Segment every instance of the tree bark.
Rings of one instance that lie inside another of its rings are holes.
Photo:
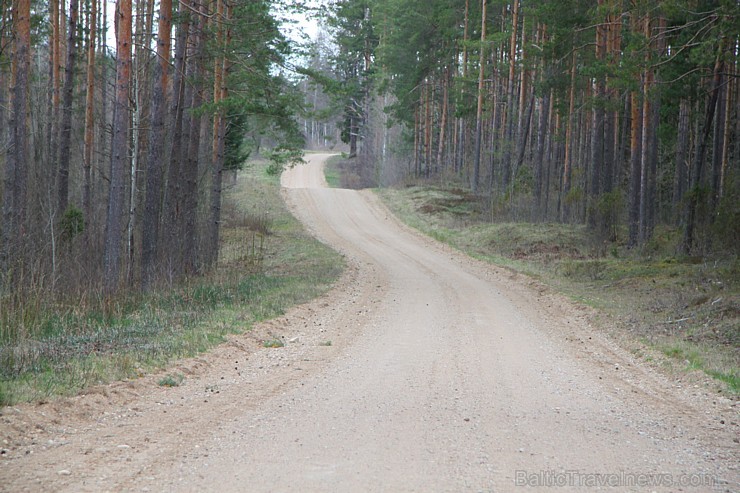
[[[63,93],[61,130],[58,154],[57,187],[57,211],[60,215],[65,213],[68,204],[70,152],[72,124],[72,110],[75,76],[75,69],[77,54],[77,44],[76,39],[79,5],[77,0],[71,0],[69,14],[67,49],[67,59],[65,67],[65,79]]]
[[[184,126],[183,132],[188,132],[188,141],[183,143],[183,147],[186,151],[184,162],[185,167],[182,174],[183,178],[183,235],[182,239],[183,253],[183,266],[187,275],[196,274],[198,267],[198,230],[197,226],[198,208],[198,173],[202,117],[194,113],[201,108],[203,97],[203,49],[204,39],[203,30],[205,17],[197,14],[191,26],[192,30],[193,44],[192,62],[188,67],[188,87],[186,95],[189,91],[188,115],[187,121],[190,127]],[[202,12],[204,6],[199,4],[198,9]]]
[[[29,123],[29,93],[31,50],[31,41],[30,0],[16,0],[13,5],[13,14],[14,44],[10,118],[8,124],[10,137],[5,166],[5,186],[3,196],[2,248],[0,252],[0,266],[3,272],[7,272],[10,262],[15,259],[21,260],[25,252],[24,245],[27,232],[25,227],[26,213],[27,180],[30,163],[30,151],[28,138],[30,134]]]
[[[92,166],[94,143],[95,78],[95,71],[96,67],[95,63],[97,8],[98,0],[91,0],[91,7],[89,15],[89,34],[87,60],[87,72],[85,118],[84,145],[84,154],[83,159],[84,175],[82,203],[84,216],[87,223],[86,231],[89,233],[89,226],[92,222],[91,184],[92,178],[91,170]]]
[[[444,155],[446,139],[446,133],[448,109],[448,97],[449,75],[449,71],[446,67],[443,71],[443,78],[442,82],[443,86],[442,103],[442,112],[440,124],[437,154],[437,168],[440,170],[444,169]]]
[[[638,93],[633,92],[631,96],[630,115],[631,113],[630,155],[629,208],[629,223],[628,244],[631,248],[637,246],[639,237],[640,215],[640,199],[641,159],[642,135],[643,131],[642,124],[642,104]]]
[[[177,278],[181,270],[178,241],[181,210],[180,185],[182,166],[183,117],[185,101],[185,75],[189,26],[189,15],[187,8],[189,4],[181,1],[179,8],[183,15],[178,28],[176,40],[171,119],[172,123],[170,159],[168,161],[166,195],[165,198],[166,230],[162,233],[165,238],[164,247],[167,256],[166,261],[170,274],[173,278]]]
[[[679,113],[676,148],[674,189],[672,202],[674,214],[674,220],[676,224],[683,224],[684,216],[681,212],[682,209],[681,204],[683,200],[687,189],[688,181],[688,170],[687,159],[690,142],[689,125],[689,101],[686,99],[681,99],[679,106]]]
[[[122,238],[122,218],[125,208],[124,200],[125,192],[125,172],[128,166],[129,157],[128,148],[129,120],[129,96],[132,59],[131,54],[132,26],[132,0],[117,0],[115,13],[116,27],[116,78],[113,126],[112,131],[109,197],[107,210],[104,261],[104,290],[107,295],[115,293],[119,286]]]
[[[724,75],[720,73],[720,79],[718,87],[717,115],[713,127],[713,137],[711,187],[710,203],[709,214],[710,222],[714,222],[721,195],[722,186],[721,185],[722,179],[725,130],[726,102],[727,86]]]
[[[164,167],[165,119],[169,78],[169,67],[172,12],[172,0],[160,0],[157,48],[157,61],[153,78],[152,99],[150,107],[150,135],[146,169],[146,190],[142,237],[141,281],[143,290],[149,290],[156,277],[159,240],[159,227],[162,204],[162,190]]]
[[[506,117],[506,131],[503,144],[504,148],[502,186],[504,190],[507,190],[512,179],[512,147],[514,144],[514,132],[515,114],[522,109],[517,107],[516,102],[515,72],[517,59],[516,55],[519,11],[519,0],[513,0],[512,25],[512,30],[509,42],[509,72],[507,82]]]
[[[604,166],[605,128],[605,113],[604,104],[606,89],[605,76],[600,73],[596,75],[594,87],[594,105],[592,113],[591,154],[590,158],[591,166],[591,178],[589,198],[591,209],[588,215],[588,221],[591,228],[596,227],[597,219],[597,210],[599,198],[602,192],[602,174]],[[606,54],[606,31],[603,22],[599,19],[596,28],[596,63],[603,65]],[[599,9],[603,8],[604,0],[598,0]],[[598,66],[598,70],[604,70],[603,66]]]
[[[59,0],[49,0],[49,7],[50,32],[49,45],[49,92],[48,101],[49,105],[48,110],[48,130],[45,143],[46,147],[48,160],[51,166],[55,166],[56,139],[54,138],[58,125],[57,116],[58,118],[59,90],[59,64],[58,60],[59,52]]]
[[[698,141],[690,178],[689,191],[690,195],[686,209],[686,227],[681,248],[684,253],[689,254],[694,250],[695,234],[697,219],[697,211],[699,204],[699,187],[705,155],[717,105],[724,63],[720,54],[715,63],[712,85],[704,122],[701,134]]]
[[[650,179],[650,169],[651,165],[650,160],[651,157],[650,148],[653,130],[650,125],[651,121],[650,117],[652,106],[650,99],[649,93],[651,89],[652,75],[649,70],[645,73],[642,92],[644,96],[642,103],[642,128],[640,183],[640,197],[639,220],[638,242],[641,244],[645,243],[649,237],[648,233],[649,227],[648,206],[653,197],[649,197]]]
[[[569,215],[569,207],[566,201],[571,185],[571,173],[574,149],[573,142],[573,132],[575,113],[575,93],[576,71],[576,55],[574,51],[572,59],[570,78],[568,116],[564,146],[565,153],[560,192],[562,198],[560,212],[562,221],[566,221]]]
[[[482,117],[485,65],[485,59],[484,50],[486,34],[487,0],[482,0],[481,27],[479,62],[478,92],[477,97],[476,123],[473,172],[471,182],[471,189],[474,194],[478,192],[480,173],[482,134]]]

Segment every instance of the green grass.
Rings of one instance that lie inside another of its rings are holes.
[[[629,250],[620,242],[605,243],[596,240],[585,226],[565,224],[492,222],[485,203],[454,187],[415,185],[399,189],[382,189],[377,192],[387,205],[407,224],[472,256],[534,277],[576,301],[599,310],[610,331],[621,331],[657,349],[685,370],[700,370],[726,384],[729,392],[738,393],[738,368],[740,364],[740,261],[734,257],[706,260],[676,257],[675,253],[678,231],[657,227],[654,239],[639,252]]]
[[[341,188],[341,174],[339,168],[339,162],[344,158],[340,155],[336,155],[328,159],[325,165],[324,169],[324,173],[327,183],[330,188]]]
[[[253,163],[240,177],[224,199],[222,244],[218,268],[208,276],[189,279],[178,286],[144,295],[137,294],[125,295],[106,305],[74,300],[49,306],[41,303],[26,303],[29,313],[24,316],[29,328],[23,337],[0,340],[0,405],[11,405],[19,402],[42,401],[61,395],[73,395],[86,387],[116,380],[137,378],[149,372],[164,368],[175,359],[194,355],[223,342],[228,335],[248,331],[254,323],[281,315],[292,306],[309,300],[326,292],[345,268],[341,256],[310,236],[287,210],[280,197],[278,176],[267,176],[264,163]]]
[[[285,344],[282,339],[277,338],[273,338],[275,339],[271,339],[263,341],[263,347],[268,348],[281,348],[285,346]]]
[[[181,385],[185,379],[184,375],[178,373],[176,374],[171,374],[166,376],[159,380],[158,384],[161,386],[170,387],[176,387]]]

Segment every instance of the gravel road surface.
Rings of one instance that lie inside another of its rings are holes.
[[[173,369],[186,375],[185,385],[168,389],[156,385],[157,375],[90,390],[88,394],[43,405],[28,405],[3,409],[0,418],[0,491],[361,492],[698,491],[739,491],[738,402],[718,394],[708,385],[681,385],[650,367],[590,324],[591,314],[526,277],[480,263],[420,235],[399,223],[370,191],[327,189],[321,167],[327,155],[311,154],[308,163],[283,174],[283,194],[294,212],[316,236],[344,254],[350,267],[332,292],[198,358],[181,362]],[[262,348],[261,339],[282,336],[286,347]]]

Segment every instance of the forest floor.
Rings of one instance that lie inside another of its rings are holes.
[[[238,335],[205,354],[176,363],[167,372],[183,377],[177,385],[162,386],[160,374],[92,388],[84,394],[39,405],[26,404],[2,409],[0,433],[5,443],[0,460],[0,491],[399,491],[548,491],[555,487],[567,491],[740,491],[738,401],[732,394],[718,393],[715,380],[694,375],[690,381],[667,374],[628,350],[600,327],[597,310],[566,298],[537,279],[469,257],[402,224],[372,192],[326,189],[321,166],[327,155],[309,155],[309,165],[296,167],[283,175],[284,196],[294,213],[314,235],[343,254],[346,270],[330,293]]]

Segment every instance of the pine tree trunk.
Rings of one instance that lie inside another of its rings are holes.
[[[484,90],[485,58],[484,49],[486,34],[487,0],[482,0],[481,31],[479,61],[479,71],[477,101],[475,138],[474,157],[474,164],[471,182],[471,189],[474,194],[478,192],[480,174],[482,135],[482,114]]]
[[[210,213],[207,234],[207,246],[203,254],[204,265],[208,268],[212,268],[218,262],[221,206],[222,176],[224,161],[226,122],[224,112],[219,106],[226,96],[225,76],[227,69],[225,56],[219,54],[214,61],[214,68],[213,103],[217,110],[213,117],[211,171]],[[217,49],[221,52],[225,52],[224,35],[224,23],[228,17],[225,13],[224,0],[216,0],[216,39]],[[311,125],[311,142],[318,148],[318,135],[316,121],[312,118]],[[313,106],[314,112],[317,108],[316,101],[318,88],[314,88]]]
[[[149,146],[146,167],[146,191],[142,238],[141,282],[143,291],[150,289],[158,270],[157,265],[159,241],[159,227],[162,203],[162,187],[165,168],[164,164],[165,120],[169,74],[170,43],[172,14],[172,0],[160,0],[157,48],[157,61],[153,78],[152,97],[150,108],[150,133]]]
[[[50,24],[49,43],[49,73],[47,127],[46,141],[45,143],[48,162],[51,166],[55,161],[55,147],[56,143],[53,137],[56,124],[55,120],[57,115],[55,104],[55,100],[58,96],[58,86],[59,64],[57,60],[58,54],[59,18],[59,0],[49,0],[49,20]]]
[[[92,222],[91,188],[93,159],[94,141],[95,81],[95,71],[96,67],[95,63],[97,8],[98,0],[91,0],[91,5],[88,22],[89,26],[89,32],[87,62],[86,100],[85,111],[84,152],[83,160],[84,174],[82,203],[84,216],[87,223],[86,231],[89,237],[89,226]]]
[[[640,179],[640,197],[639,224],[638,243],[643,244],[649,239],[648,230],[648,213],[649,202],[650,174],[650,147],[652,139],[651,117],[650,119],[652,105],[648,94],[651,87],[651,74],[648,70],[644,76],[643,90],[642,125],[641,160]]]
[[[462,116],[457,119],[455,134],[455,171],[460,174],[464,168],[467,134],[467,119]],[[469,37],[469,6],[470,0],[465,0],[463,24],[463,40],[462,63],[462,76],[463,80],[467,80],[468,72],[468,53],[467,44]],[[465,105],[466,97],[465,85],[463,85],[460,96],[460,101]]]
[[[197,14],[192,26],[193,46],[192,63],[188,65],[188,85],[190,96],[188,105],[189,111],[186,119],[189,124],[189,128],[183,124],[183,131],[188,133],[188,141],[183,143],[183,147],[186,151],[186,155],[183,161],[185,167],[183,171],[183,235],[182,239],[183,251],[183,266],[187,275],[197,273],[199,261],[197,248],[199,235],[197,226],[198,208],[198,175],[201,129],[203,116],[198,116],[194,112],[200,109],[203,99],[203,49],[204,42],[203,29],[205,17]],[[204,6],[199,4],[198,9],[202,12]]]
[[[118,0],[115,13],[117,30],[116,37],[116,84],[112,142],[111,147],[110,188],[107,212],[104,261],[104,289],[107,294],[112,294],[118,289],[121,263],[122,230],[122,219],[124,211],[125,173],[128,166],[129,98],[131,69],[132,7],[131,0]]]
[[[681,99],[679,106],[679,110],[675,164],[675,175],[673,197],[672,203],[673,207],[675,224],[683,224],[684,216],[682,212],[681,204],[684,199],[688,183],[688,168],[687,159],[690,142],[689,125],[689,101],[686,99]]]
[[[57,214],[64,214],[67,208],[69,191],[69,175],[71,135],[72,127],[72,110],[75,76],[76,54],[76,41],[78,14],[78,0],[70,0],[70,11],[68,27],[69,29],[67,45],[67,59],[65,67],[65,79],[63,93],[61,130],[58,157],[57,184]]]
[[[569,94],[568,117],[564,146],[564,163],[562,173],[560,194],[561,196],[560,205],[561,221],[566,221],[569,216],[569,207],[566,201],[571,185],[570,181],[574,149],[573,140],[573,132],[575,113],[575,93],[576,71],[576,54],[574,53],[572,59]]]
[[[594,89],[594,107],[592,111],[591,154],[590,158],[591,168],[591,178],[589,198],[590,208],[588,219],[589,226],[595,229],[597,222],[597,211],[598,203],[602,190],[602,174],[604,166],[605,114],[604,104],[606,88],[605,75],[597,74]],[[596,25],[596,59],[598,64],[603,64],[606,54],[606,33],[602,22]],[[598,0],[598,8],[603,8],[604,0]]]
[[[26,216],[27,177],[30,164],[29,130],[29,93],[31,50],[31,19],[30,0],[16,0],[13,5],[14,43],[11,97],[11,111],[8,125],[10,136],[5,165],[5,184],[3,196],[2,248],[0,252],[0,267],[3,273],[8,272],[9,263],[15,260],[21,260],[25,252],[24,246],[27,233],[25,226]]]
[[[631,96],[630,112],[631,116],[630,153],[629,208],[629,223],[628,244],[631,248],[637,246],[639,238],[640,222],[640,211],[641,207],[640,200],[641,196],[640,192],[641,174],[642,135],[643,131],[642,124],[642,103],[637,92],[633,92]]]
[[[446,139],[446,133],[448,109],[448,96],[449,74],[449,70],[446,68],[443,72],[443,78],[442,82],[443,86],[442,103],[442,112],[439,130],[439,134],[437,154],[436,163],[437,161],[437,169],[442,170],[445,168],[443,158],[444,160],[444,155]]]
[[[514,132],[515,116],[522,108],[517,108],[516,101],[516,89],[515,84],[517,55],[516,57],[519,10],[520,0],[514,0],[512,8],[512,25],[509,46],[509,72],[507,82],[506,117],[506,131],[503,144],[504,148],[504,155],[502,161],[503,167],[502,186],[504,190],[507,190],[511,182],[512,176],[512,147],[514,144]]]
[[[109,51],[107,46],[108,20],[107,10],[108,2],[103,0],[102,5],[102,15],[100,21],[99,49],[102,53],[104,62],[100,64],[101,93],[100,110],[100,127],[98,131],[100,151],[98,153],[97,168],[102,170],[110,162],[109,147],[110,141],[108,137],[109,129],[108,120],[109,104],[109,83],[107,58]],[[91,184],[91,202],[95,205],[96,185],[101,184],[95,178],[95,168],[93,168],[93,178]],[[97,216],[93,210],[93,221],[97,222]]]
[[[178,27],[176,42],[172,100],[170,156],[168,160],[166,193],[165,198],[165,218],[166,229],[163,233],[167,267],[172,278],[176,278],[180,275],[182,263],[178,253],[180,249],[178,242],[180,231],[181,200],[180,193],[182,162],[183,117],[185,101],[185,80],[184,73],[186,69],[187,44],[189,29],[189,16],[186,2],[180,2],[180,12],[184,13]]]
[[[701,134],[697,143],[697,147],[691,171],[689,189],[690,196],[686,208],[686,225],[682,245],[682,252],[689,254],[694,250],[695,236],[695,231],[697,224],[697,210],[699,206],[699,195],[698,190],[702,174],[706,150],[716,110],[722,77],[722,72],[724,64],[722,58],[718,56],[714,68],[712,85],[704,122]]]
[[[551,176],[554,175],[553,170],[554,163],[558,161],[557,155],[559,146],[557,144],[553,145],[553,138],[560,135],[560,116],[555,113],[554,105],[556,100],[552,90],[549,94],[549,104],[547,130],[548,128],[545,149],[545,175],[543,187],[544,187],[544,202],[542,210],[542,220],[547,220],[549,216],[549,211],[550,191],[552,187],[551,180]],[[553,126],[553,114],[555,117],[554,129]]]
[[[714,222],[716,216],[716,212],[720,201],[722,187],[721,187],[723,167],[723,152],[725,148],[724,140],[725,134],[726,99],[727,87],[724,75],[720,73],[720,79],[718,89],[717,113],[713,127],[713,136],[711,188],[710,197],[709,212],[710,222]]]
[[[550,99],[551,91],[547,91],[543,97],[539,99],[539,117],[536,142],[535,173],[535,190],[534,190],[536,205],[536,217],[542,220],[542,207],[543,179],[545,168],[545,151],[548,129]]]

